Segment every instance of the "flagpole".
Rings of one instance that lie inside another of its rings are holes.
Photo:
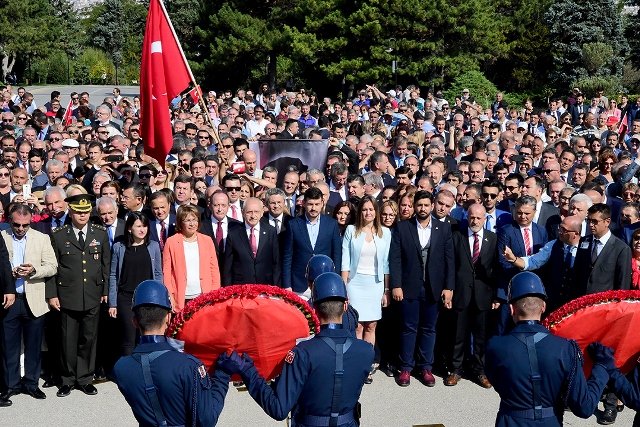
[[[200,88],[197,83],[185,55],[178,37],[171,20],[165,7],[163,0],[158,0],[159,4],[160,2],[161,9],[165,17],[174,38],[177,42],[178,47],[183,60],[186,66],[190,78],[192,83],[196,89],[198,93],[199,99],[199,105],[201,102],[201,109],[204,105],[204,109],[206,113],[207,120],[213,132],[215,141],[218,146],[220,146],[221,142],[220,138],[216,129],[212,122],[210,115],[202,97],[202,93]]]

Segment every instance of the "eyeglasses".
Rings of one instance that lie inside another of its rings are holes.
[[[21,224],[17,223],[13,222],[15,223],[11,223],[11,226],[14,228],[20,228],[25,229],[29,227],[30,227],[30,225],[29,223],[25,224]]]
[[[99,131],[96,133],[101,134],[107,134],[110,132],[106,131]]]
[[[139,132],[139,129],[137,128],[130,128],[130,132]]]
[[[241,187],[225,187],[226,191],[231,192],[237,191],[236,192],[241,190]]]
[[[78,98],[80,97],[73,97],[71,99],[75,101],[80,99]]]
[[[504,187],[510,191],[513,191],[521,187],[517,186],[506,186]]]
[[[147,179],[151,177],[151,174],[139,174],[139,178],[143,179]]]
[[[167,175],[167,172],[164,170],[159,170],[157,174],[160,175]]]
[[[229,149],[227,148],[232,148],[233,147],[232,143],[231,145],[223,145],[223,147]]]
[[[27,120],[27,117],[18,117],[18,120]]]
[[[79,131],[77,130],[68,130],[67,132],[70,134],[79,134]]]
[[[495,199],[498,197],[498,194],[494,193],[482,193],[482,197],[484,198],[488,198]]]
[[[13,122],[14,119],[2,119],[2,122],[6,123],[10,123]]]
[[[0,173],[0,177],[9,177],[10,175],[10,173]]]
[[[587,218],[586,221],[589,224],[597,225],[598,224],[607,220],[608,219],[603,219],[601,220],[593,218]]]
[[[200,135],[199,134],[198,139],[208,139],[211,137],[204,135]]]
[[[242,125],[246,122],[242,121],[235,121],[235,124],[238,125]]]
[[[545,173],[549,173],[557,171],[558,170],[550,169],[543,169],[542,172]]]

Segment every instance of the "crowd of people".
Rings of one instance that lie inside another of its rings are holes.
[[[417,85],[383,91],[369,84],[353,98],[335,102],[308,92],[274,90],[263,84],[256,93],[249,90],[210,92],[197,104],[188,96],[174,101],[172,109],[173,146],[165,161],[145,155],[138,97],[124,97],[116,87],[111,96],[94,101],[87,92],[71,94],[70,107],[57,90],[41,108],[24,88],[2,87],[0,137],[1,271],[4,290],[2,330],[3,389],[0,406],[8,406],[12,395],[20,393],[46,398],[37,381],[43,374],[45,388],[58,386],[57,396],[65,397],[75,388],[96,395],[95,381],[104,381],[118,357],[132,353],[136,340],[131,303],[136,285],[146,279],[164,282],[175,312],[201,294],[231,284],[268,284],[288,289],[308,300],[311,294],[305,274],[308,259],[320,253],[331,258],[346,284],[349,303],[359,314],[356,336],[376,346],[376,358],[366,382],[370,383],[379,369],[395,377],[399,386],[409,387],[412,375],[427,386],[435,386],[434,370],[452,387],[465,377],[485,388],[493,387],[485,374],[484,355],[488,338],[508,332],[513,326],[508,307],[508,283],[520,270],[536,271],[546,285],[548,312],[579,296],[606,290],[640,287],[640,216],[637,151],[640,144],[640,100],[608,99],[600,90],[587,101],[578,88],[543,105],[508,106],[499,92],[489,108],[478,104],[467,88],[450,103],[439,93],[424,93]],[[252,140],[327,140],[328,147],[324,171],[297,164],[259,167],[260,153],[250,149]],[[619,404],[615,393],[608,392],[601,422],[614,423]],[[20,376],[20,341],[24,342],[25,376]]]

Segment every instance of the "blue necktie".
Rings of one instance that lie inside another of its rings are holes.
[[[110,248],[113,244],[113,226],[108,226],[108,234]]]

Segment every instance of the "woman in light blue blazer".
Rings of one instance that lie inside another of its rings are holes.
[[[370,196],[364,196],[357,207],[355,225],[349,225],[345,232],[342,245],[342,262],[341,275],[346,284],[349,303],[359,312],[359,324],[356,331],[356,336],[374,345],[375,341],[375,332],[377,321],[382,317],[382,308],[388,304],[389,290],[389,272],[388,257],[391,240],[390,230],[382,226],[376,201]]]
[[[121,355],[131,355],[136,342],[136,330],[132,322],[133,314],[131,307],[133,292],[140,282],[151,279],[163,282],[161,251],[158,243],[149,239],[149,220],[145,215],[139,212],[130,212],[125,223],[124,242],[119,241],[113,244],[109,282],[109,315],[119,320],[121,335]]]

